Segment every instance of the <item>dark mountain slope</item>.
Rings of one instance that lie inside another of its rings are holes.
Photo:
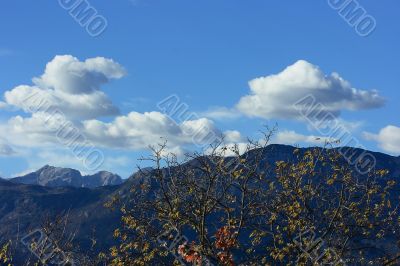
[[[43,223],[48,219],[52,219],[58,215],[69,216],[66,220],[67,228],[69,232],[77,232],[76,240],[80,245],[83,250],[88,249],[91,243],[90,238],[93,236],[100,239],[99,244],[104,244],[107,246],[112,243],[112,232],[119,224],[119,216],[117,212],[112,212],[103,206],[108,199],[119,187],[115,186],[103,187],[94,189],[80,188],[52,188],[32,185],[16,184],[6,181],[0,182],[0,243],[10,239],[17,244],[16,249],[20,252],[28,252],[18,240],[33,230],[40,228]],[[26,256],[20,254],[21,258]],[[99,246],[99,248],[104,248],[104,246]],[[96,234],[91,233],[95,230]]]

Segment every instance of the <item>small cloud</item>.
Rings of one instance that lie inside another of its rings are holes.
[[[234,108],[230,109],[231,108],[221,107],[214,107],[205,112],[200,115],[203,115],[204,117],[211,118],[217,120],[230,119],[234,119],[238,118],[243,115],[242,114],[240,111]]]
[[[239,131],[233,130],[227,130],[229,131],[225,131],[223,135],[224,135],[224,140],[227,142],[233,142],[235,143],[244,141],[244,139]]]
[[[400,127],[399,127],[392,125],[388,125],[380,130],[379,133],[375,134],[368,132],[363,132],[363,136],[365,140],[372,141],[376,142],[381,149],[387,152],[394,154],[400,154]]]

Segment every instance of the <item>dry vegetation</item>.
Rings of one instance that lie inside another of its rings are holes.
[[[271,134],[267,134],[262,142],[249,142],[245,155],[240,154],[238,147],[225,147],[219,144],[208,151],[207,156],[200,154],[189,157],[186,163],[179,162],[175,156],[165,154],[165,144],[153,149],[153,156],[149,158],[155,165],[154,171],[142,171],[142,177],[135,182],[128,197],[122,198],[116,197],[105,207],[121,209],[121,227],[113,233],[119,242],[107,252],[99,255],[94,261],[86,257],[78,265],[178,265],[180,260],[190,265],[308,265],[330,263],[337,265],[398,265],[400,221],[398,212],[399,202],[395,181],[387,178],[385,170],[372,170],[366,175],[361,176],[350,166],[343,162],[342,156],[334,149],[311,149],[304,153],[299,149],[295,150],[295,161],[278,161],[275,165],[270,165],[265,159],[264,148],[268,143]],[[1,250],[0,259],[3,263],[12,265],[7,243]],[[226,158],[227,152],[234,153],[233,157]],[[177,234],[185,238],[176,239]]]

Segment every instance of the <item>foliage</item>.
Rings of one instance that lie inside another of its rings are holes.
[[[11,266],[12,260],[12,256],[10,250],[10,248],[11,242],[7,242],[9,243],[6,243],[2,246],[0,246],[0,265],[2,265]]]
[[[221,144],[214,146],[208,153],[189,156],[185,163],[179,163],[175,155],[165,154],[165,143],[153,149],[153,156],[149,159],[156,165],[152,171],[146,170],[135,180],[129,199],[121,200],[122,227],[114,232],[121,243],[111,249],[112,265],[166,265],[177,264],[180,259],[194,265],[204,264],[205,260],[217,265],[238,265],[244,263],[248,265],[307,265],[317,258],[321,262],[335,262],[339,265],[369,264],[374,265],[388,265],[396,262],[398,247],[395,243],[399,239],[399,199],[394,192],[396,182],[387,178],[387,170],[371,170],[367,175],[361,175],[345,162],[342,155],[334,148],[315,148],[305,152],[300,149],[295,150],[295,161],[279,161],[274,165],[269,164],[265,148],[272,133],[268,133],[262,142],[249,142],[246,152],[240,153],[238,145],[230,148]],[[165,234],[167,240],[174,243],[174,229],[189,240],[173,245],[159,243],[160,235]],[[312,232],[313,238],[301,237],[306,232]],[[227,157],[228,153],[235,156]]]

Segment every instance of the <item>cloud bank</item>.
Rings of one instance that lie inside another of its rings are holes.
[[[224,135],[214,124],[211,120],[204,118],[193,119],[177,123],[165,114],[158,112],[131,112],[125,115],[120,115],[118,109],[111,101],[101,87],[114,79],[121,79],[126,73],[123,67],[113,60],[101,57],[92,58],[82,61],[70,55],[63,56],[57,56],[46,65],[44,72],[40,77],[33,78],[33,85],[20,85],[4,93],[5,103],[0,102],[2,106],[11,106],[25,112],[28,116],[18,115],[10,118],[6,123],[0,124],[0,134],[11,143],[26,147],[49,147],[67,145],[72,138],[76,145],[86,145],[91,144],[96,146],[114,149],[142,150],[168,139],[168,150],[183,152],[185,145],[204,145]],[[237,134],[233,132],[226,132],[229,138],[237,138]],[[106,116],[111,116],[112,120],[106,122],[100,119]]]

